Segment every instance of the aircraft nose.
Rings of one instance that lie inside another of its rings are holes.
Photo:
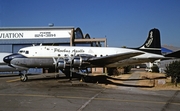
[[[11,60],[9,56],[5,56],[3,59],[4,62],[10,64],[10,62],[12,59]]]
[[[10,64],[12,59],[19,58],[24,58],[26,57],[22,55],[17,53],[15,53],[4,57],[3,60],[4,62]]]

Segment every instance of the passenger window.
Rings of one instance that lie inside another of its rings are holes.
[[[25,51],[25,54],[29,54],[29,51]]]

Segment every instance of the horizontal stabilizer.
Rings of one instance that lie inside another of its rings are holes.
[[[180,50],[173,52],[165,55],[163,56],[167,57],[180,58]]]

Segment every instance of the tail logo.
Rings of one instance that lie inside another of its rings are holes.
[[[149,37],[149,39],[145,45],[146,47],[150,47],[150,46],[153,41],[153,31],[151,31]]]

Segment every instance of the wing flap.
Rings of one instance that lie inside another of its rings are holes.
[[[145,53],[139,52],[126,52],[128,53],[124,53],[116,54],[107,56],[92,58],[88,60],[90,61],[87,61],[94,65],[97,66],[95,65],[100,66],[105,66],[105,65],[120,61],[126,59],[130,58],[131,57],[137,56]]]

